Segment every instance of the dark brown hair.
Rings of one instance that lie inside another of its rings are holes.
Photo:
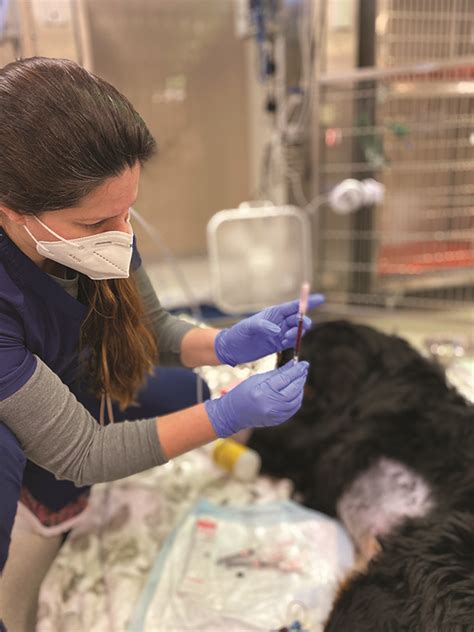
[[[86,196],[108,179],[121,174],[138,162],[142,164],[154,154],[157,146],[145,123],[127,99],[111,85],[70,60],[35,57],[11,63],[0,70],[0,204],[18,213],[34,215],[75,206]],[[157,359],[156,342],[144,319],[144,312],[138,291],[132,278],[97,281],[81,276],[81,292],[88,302],[89,310],[81,329],[81,347],[87,351],[87,374],[97,396],[106,392],[124,408],[132,403],[137,390]]]

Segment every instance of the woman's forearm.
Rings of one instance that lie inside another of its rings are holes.
[[[156,419],[156,428],[162,450],[167,459],[170,459],[210,442],[217,438],[203,404],[199,404],[189,408]]]
[[[187,332],[184,336],[181,343],[181,360],[184,365],[191,368],[208,365],[213,366],[221,364],[216,356],[214,348],[214,341],[216,336],[219,332],[219,329],[209,328],[203,328],[197,327]]]
[[[0,419],[16,436],[27,459],[50,471],[59,479],[71,480],[78,486],[119,479],[166,462],[156,429],[156,418],[100,426],[91,414],[75,397],[69,389],[45,363],[37,358],[37,366],[31,379],[14,394],[0,402]]]

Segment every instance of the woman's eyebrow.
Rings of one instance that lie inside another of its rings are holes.
[[[99,217],[95,218],[87,217],[83,217],[77,218],[77,220],[76,221],[93,223],[93,222],[97,223],[98,222],[107,220],[112,219],[121,215],[124,211],[121,212],[107,217]],[[137,197],[134,202],[130,204],[128,208],[132,207],[136,202]]]

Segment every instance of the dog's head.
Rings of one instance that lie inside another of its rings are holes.
[[[393,390],[393,383],[402,381],[408,385],[413,397],[418,397],[420,389],[426,388],[433,392],[446,392],[447,388],[445,378],[441,369],[421,356],[408,342],[394,335],[388,335],[371,327],[346,321],[332,321],[316,325],[303,337],[300,358],[309,362],[310,365],[301,415],[308,415],[315,421],[322,415],[344,409],[353,404],[362,389],[372,388],[376,379],[382,378],[388,389]],[[279,364],[284,364],[292,355],[291,351],[281,353]],[[414,379],[410,380],[412,374]]]

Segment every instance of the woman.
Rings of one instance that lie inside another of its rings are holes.
[[[12,63],[0,71],[0,421],[16,435],[27,458],[9,555],[0,584],[0,613],[8,629],[34,628],[39,587],[66,533],[85,509],[91,484],[116,479],[159,465],[184,452],[247,427],[275,425],[288,419],[300,406],[308,364],[301,363],[250,378],[222,398],[198,404],[195,400],[194,374],[183,368],[164,369],[160,366],[192,367],[225,363],[235,366],[293,345],[296,335],[297,301],[269,308],[225,330],[193,327],[163,311],[141,263],[128,214],[137,197],[141,167],[155,152],[155,142],[142,120],[125,97],[107,83],[71,61],[37,58]],[[0,466],[0,477],[15,469],[15,465]],[[310,299],[310,309],[323,300],[317,294]]]

